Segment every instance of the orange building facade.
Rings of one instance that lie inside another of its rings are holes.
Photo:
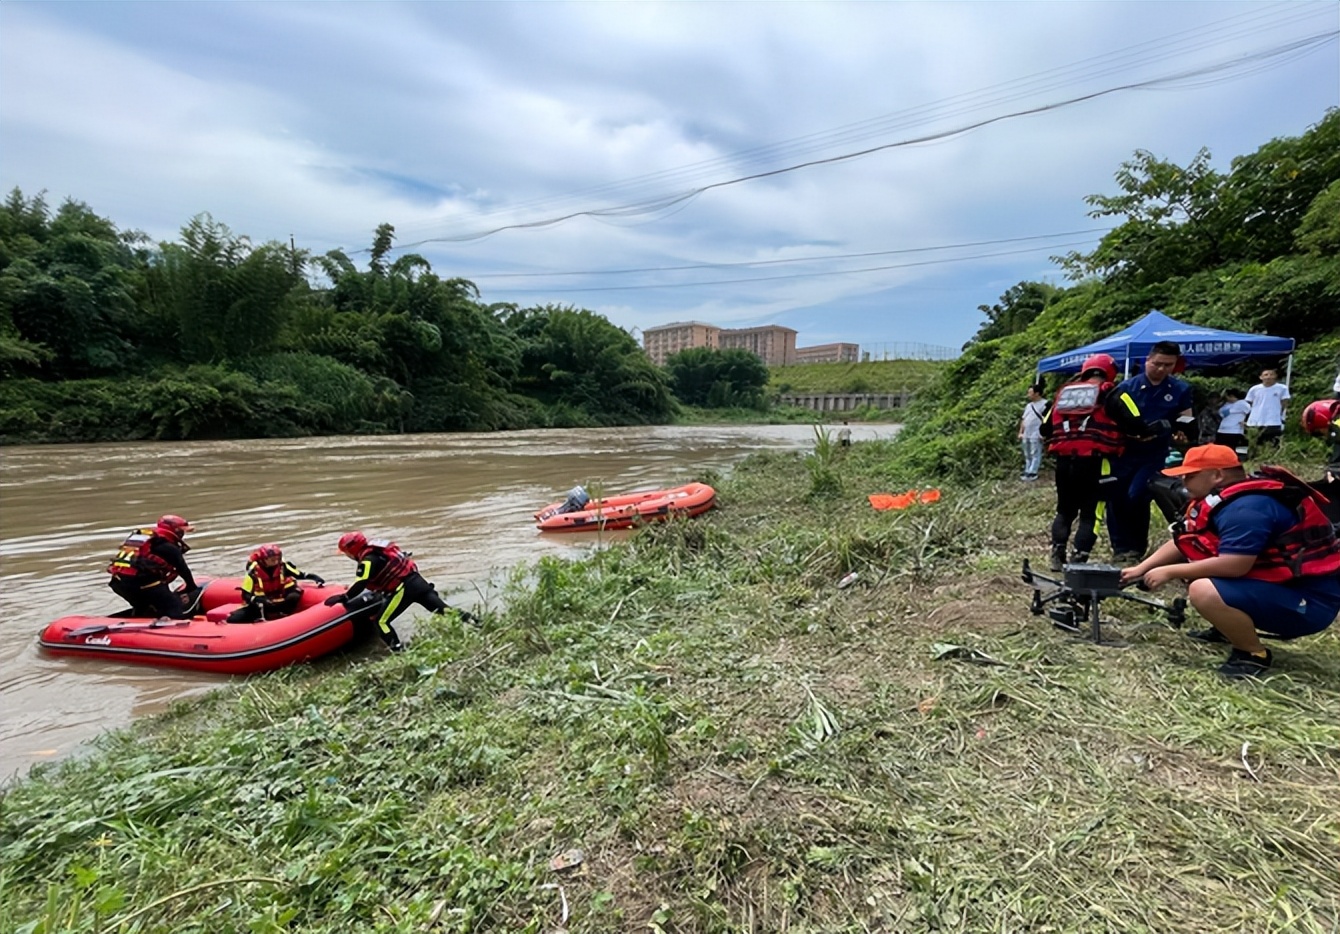
[[[663,366],[668,357],[683,350],[698,347],[718,348],[717,340],[721,329],[709,324],[693,321],[672,323],[643,330],[643,342],[645,350],[655,364]]]
[[[668,357],[683,350],[698,347],[721,349],[745,349],[758,356],[769,366],[781,366],[798,363],[795,343],[797,332],[792,329],[774,325],[741,329],[724,329],[700,322],[689,321],[672,323],[643,330],[644,349],[656,365],[664,365]]]

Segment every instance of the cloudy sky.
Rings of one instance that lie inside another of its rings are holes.
[[[877,356],[963,343],[983,320],[977,310],[1023,279],[1065,282],[1050,256],[1092,246],[1110,222],[1087,217],[1086,194],[1115,192],[1114,172],[1139,148],[1184,165],[1204,146],[1220,170],[1274,137],[1298,135],[1340,101],[1340,5],[1334,2],[764,3],[5,2],[0,5],[0,183],[58,202],[71,196],[125,228],[167,241],[201,211],[257,242],[290,239],[314,254],[341,247],[361,264],[377,224],[394,224],[398,248],[423,254],[439,274],[472,279],[486,302],[571,305],[597,311],[628,330],[689,319],[736,327],[775,323],[798,329],[800,344],[854,341]]]

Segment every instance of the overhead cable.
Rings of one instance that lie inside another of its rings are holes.
[[[1090,238],[1044,246],[976,254],[968,256],[934,259],[845,270],[832,270],[772,276],[741,278],[726,280],[710,280],[679,283],[656,283],[650,284],[534,289],[507,289],[509,293],[527,294],[532,293],[553,294],[688,288],[847,275],[954,263],[1039,252],[1044,249],[1089,245],[1093,242]]]
[[[1052,111],[1126,91],[1173,87],[1178,83],[1247,67],[1256,70],[1263,62],[1312,50],[1335,40],[1340,31],[1331,30],[1258,52],[1148,80],[1119,85],[1057,101],[989,117],[956,127],[829,157],[810,160],[780,168],[753,173],[699,186],[691,190],[615,207],[574,211],[551,218],[501,225],[485,231],[455,236],[430,237],[398,246],[397,250],[410,249],[431,243],[469,242],[482,239],[507,230],[534,229],[549,227],[580,217],[627,217],[661,210],[709,191],[787,174],[805,169],[855,160],[878,152],[952,138],[989,125],[1025,116]]]
[[[1280,3],[1238,14],[1204,27],[1173,33],[1136,45],[946,99],[780,143],[764,145],[696,163],[553,196],[509,204],[494,211],[477,212],[472,216],[479,218],[539,209],[603,195],[628,198],[638,204],[644,199],[635,196],[636,189],[682,185],[725,169],[772,163],[903,130],[1020,100],[1029,94],[1041,93],[1171,58],[1184,58],[1192,53],[1230,41],[1260,36],[1263,32],[1322,17],[1318,4]],[[413,238],[412,232],[426,224],[401,225],[400,234]]]
[[[471,280],[510,278],[554,278],[578,276],[608,276],[638,274],[657,272],[676,272],[703,269],[718,269],[788,265],[803,263],[921,253],[993,245],[1108,233],[1115,228],[1108,227],[1098,229],[1071,231],[1048,234],[889,250],[838,254],[821,254],[781,259],[689,264],[682,265],[603,270],[535,272],[499,272],[467,273],[463,276]]]

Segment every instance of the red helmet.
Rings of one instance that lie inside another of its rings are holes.
[[[184,533],[194,531],[193,527],[187,520],[177,515],[168,514],[160,517],[155,530],[157,534],[175,541],[180,541]]]
[[[1081,378],[1091,371],[1100,371],[1107,382],[1114,382],[1117,374],[1116,362],[1111,355],[1104,353],[1092,354],[1083,362],[1080,373]]]
[[[367,540],[363,532],[355,531],[343,534],[338,543],[338,551],[351,558],[360,559],[367,546]]]
[[[1303,411],[1301,417],[1301,424],[1303,429],[1307,434],[1315,436],[1326,436],[1336,418],[1336,411],[1340,406],[1340,400],[1323,399],[1312,402]]]
[[[282,551],[279,545],[275,544],[265,544],[257,548],[250,556],[250,561],[259,564],[263,564],[270,559],[282,560]]]

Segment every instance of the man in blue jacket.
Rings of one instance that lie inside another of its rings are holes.
[[[1108,496],[1107,520],[1114,560],[1121,565],[1134,564],[1142,559],[1148,550],[1150,506],[1154,498],[1149,483],[1159,476],[1174,440],[1186,441],[1177,425],[1177,419],[1193,419],[1193,394],[1189,384],[1173,376],[1181,357],[1180,347],[1176,342],[1162,341],[1152,347],[1145,361],[1144,372],[1117,385],[1117,392],[1128,394],[1155,435],[1147,440],[1132,440],[1127,443],[1124,453],[1112,463],[1112,489]]]

